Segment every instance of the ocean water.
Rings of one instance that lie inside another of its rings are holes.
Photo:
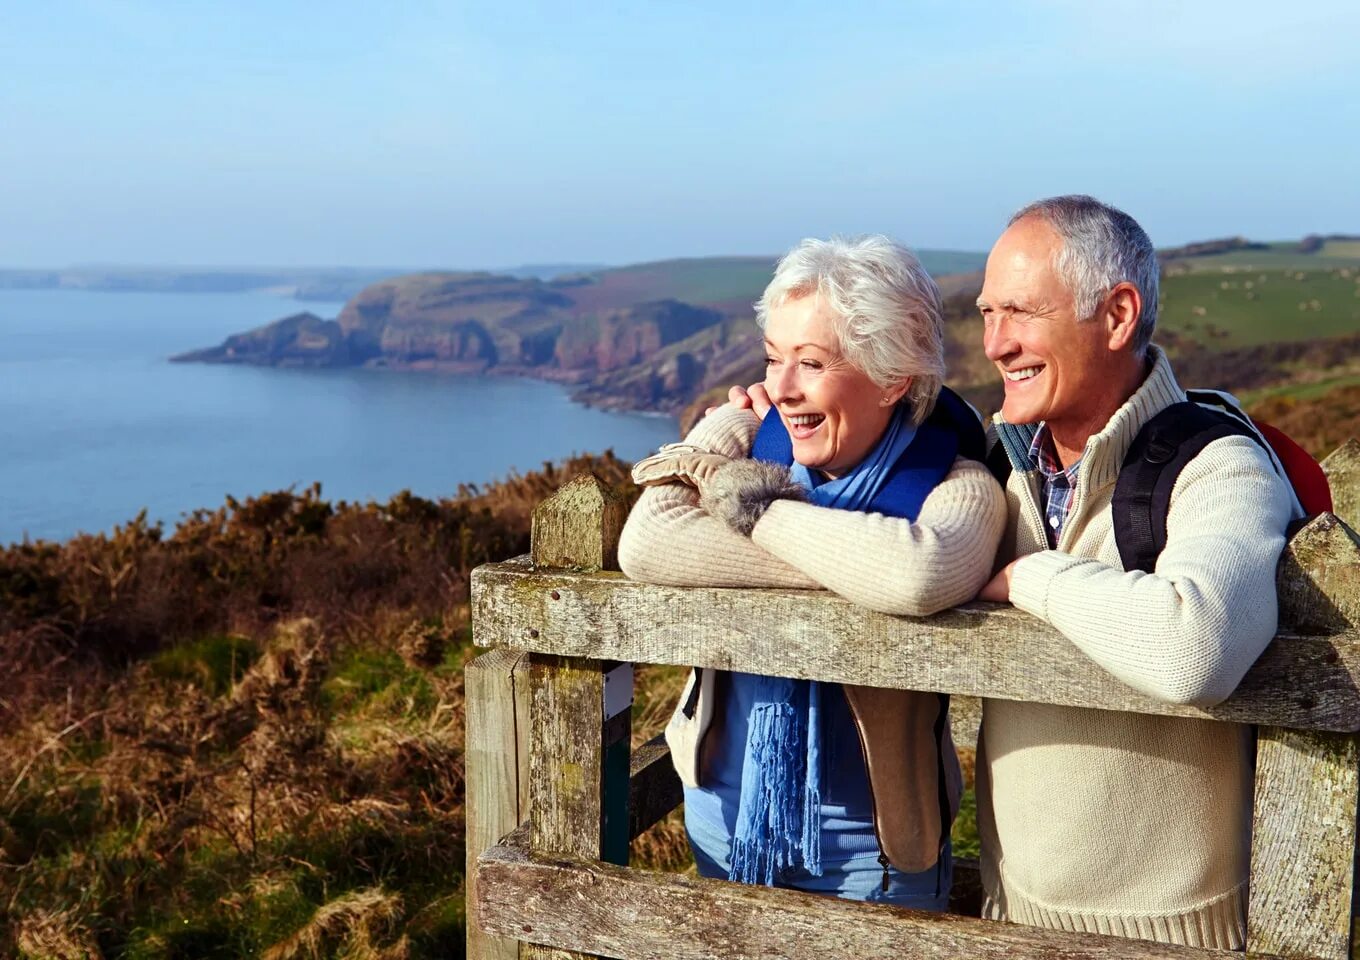
[[[357,370],[305,370],[174,364],[165,358],[302,309],[332,315],[338,304],[306,305],[263,294],[183,294],[0,290],[0,545],[28,537],[61,540],[81,531],[105,531],[145,510],[168,525],[193,508],[219,506],[227,493],[238,497],[321,481],[324,496],[336,499],[384,499],[405,488],[429,498],[452,493],[460,482],[480,483],[579,452],[613,451],[633,459],[676,437],[676,423],[670,417],[602,412],[571,403],[561,386],[530,380]]]

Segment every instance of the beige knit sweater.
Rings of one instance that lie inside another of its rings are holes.
[[[973,598],[989,577],[1006,514],[1002,492],[984,465],[960,458],[937,488],[928,495],[915,522],[873,514],[834,509],[783,499],[771,505],[746,539],[700,509],[695,490],[679,483],[646,488],[623,529],[619,547],[620,568],[631,577],[648,582],[691,586],[825,588],[865,606],[888,613],[923,616]],[[685,442],[734,459],[747,457],[761,421],[750,411],[723,406],[699,422]]]
[[[1097,932],[1233,950],[1244,945],[1252,780],[1252,747],[1248,728],[1224,723],[1004,701],[986,701],[977,772],[985,915],[1043,926]],[[1000,559],[1023,557],[1014,569],[1011,597],[1015,605],[1052,624],[1101,667],[1138,690],[1171,702],[1208,705],[1226,698],[1272,638],[1277,622],[1275,571],[1294,506],[1291,493],[1261,448],[1247,437],[1216,440],[1187,466],[1175,486],[1167,521],[1167,544],[1152,574],[1123,571],[1113,534],[1110,501],[1120,465],[1137,431],[1156,412],[1185,398],[1163,354],[1156,350],[1154,367],[1143,385],[1086,445],[1072,508],[1056,550],[1049,550],[1043,529],[1037,472],[1013,472],[1008,484],[1009,524]]]

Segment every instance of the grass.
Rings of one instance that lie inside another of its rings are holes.
[[[0,646],[8,672],[0,719],[0,934],[0,956],[137,958],[300,957],[434,958],[461,955],[463,940],[463,664],[470,654],[467,575],[476,564],[525,550],[532,507],[569,477],[589,468],[627,495],[627,466],[608,456],[575,460],[431,502],[404,493],[383,504],[330,504],[316,490],[269,494],[196,513],[170,533],[139,518],[109,534],[0,548]],[[651,848],[676,839],[660,826]]]
[[[241,679],[259,656],[258,646],[247,637],[214,634],[163,650],[150,660],[151,669],[158,676],[164,679],[195,685],[214,697],[222,695]]]
[[[1162,307],[1158,328],[1189,337],[1212,349],[1238,348],[1273,342],[1307,340],[1352,333],[1360,328],[1360,274],[1350,270],[1308,271],[1261,270],[1248,272],[1183,274],[1165,277],[1162,287]]]

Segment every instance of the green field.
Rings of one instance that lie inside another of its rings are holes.
[[[1360,271],[1348,268],[1309,271],[1263,270],[1183,274],[1164,277],[1162,288],[1162,308],[1158,327],[1191,337],[1211,348],[1226,349],[1282,341],[1298,341],[1360,332]]]

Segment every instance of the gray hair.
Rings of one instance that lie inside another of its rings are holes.
[[[755,306],[757,320],[763,330],[771,310],[791,301],[816,292],[830,309],[842,355],[881,388],[891,389],[913,378],[907,394],[913,422],[919,424],[931,413],[945,375],[941,294],[937,286],[912,252],[881,234],[853,239],[804,240],[780,259],[773,278]]]
[[[1133,345],[1136,355],[1144,355],[1154,333],[1157,318],[1159,294],[1159,265],[1151,239],[1132,217],[1087,195],[1067,195],[1040,200],[1024,207],[1011,217],[1008,226],[1030,217],[1040,217],[1063,239],[1063,247],[1056,257],[1054,266],[1074,298],[1078,318],[1084,320],[1092,316],[1103,298],[1119,283],[1128,282],[1137,288],[1143,300],[1134,334]]]

